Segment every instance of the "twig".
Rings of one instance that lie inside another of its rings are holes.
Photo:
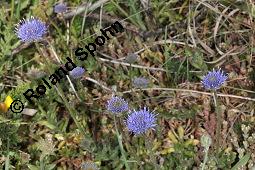
[[[169,40],[162,40],[154,42],[153,45],[159,45],[168,43],[171,44],[186,45],[187,45],[193,48],[194,46],[195,45],[188,44],[184,42],[181,42],[168,39]]]
[[[76,97],[77,97],[80,102],[81,100],[77,93],[71,80],[70,79],[70,78],[67,74],[66,76],[71,87]],[[50,46],[50,48],[53,53],[53,54],[57,60],[59,64],[61,64],[61,60],[59,58],[55,50],[49,41],[48,43]]]
[[[128,63],[120,61],[115,60],[111,60],[103,58],[97,57],[98,59],[104,62],[108,62],[116,64],[119,64],[131,67],[139,68],[144,69],[152,70],[166,72],[173,73],[175,72],[170,72],[162,68],[158,68],[145,66],[133,64]],[[189,71],[190,73],[194,72],[192,73],[198,73],[202,71]]]
[[[225,58],[225,57],[233,55],[236,55],[244,51],[246,49],[244,48],[246,47],[240,48],[244,50],[240,50],[242,51],[236,53],[232,53],[232,52],[237,50],[238,49],[239,51],[239,48],[235,47],[233,48],[227,52],[222,55],[222,56],[217,59],[213,61],[208,62],[204,61],[206,62],[204,63],[213,64],[217,63]]]
[[[89,77],[85,77],[85,79],[94,83],[100,86],[104,89],[112,92],[113,91],[109,88],[100,83],[96,80]]]
[[[144,90],[142,91],[150,90],[154,90],[169,91],[175,91],[186,92],[195,93],[207,95],[212,96],[212,94],[208,92],[205,92],[193,90],[184,89],[170,88],[165,88],[156,87],[152,88],[147,88],[136,90],[133,91],[137,91]],[[227,97],[240,99],[252,101],[255,101],[255,98],[246,97],[240,96],[229,94],[227,94],[217,93],[218,96],[223,97]],[[132,91],[130,90],[128,91],[121,92],[124,94],[127,93],[131,93]]]
[[[93,11],[94,10],[101,6],[103,4],[109,1],[110,0],[100,0],[95,3],[91,5],[92,4],[84,4],[80,6],[74,10],[68,13],[66,13],[62,16],[66,19],[69,19],[73,17],[74,16],[79,15],[85,11],[87,7],[87,12]]]
[[[132,67],[146,69],[160,71],[166,72],[166,70],[162,68],[157,68],[144,66],[133,64],[128,63],[119,61],[106,59],[98,57],[98,59],[104,62],[109,62],[117,64],[119,64]]]
[[[206,3],[206,2],[202,0],[203,1],[197,0],[195,1],[197,1],[204,5],[206,7],[210,9],[216,13],[221,15],[227,18],[228,19],[232,20],[233,22],[241,24],[251,29],[252,29],[252,25],[248,25],[248,24],[242,21],[240,21],[235,18],[229,16],[225,14],[223,14],[225,13],[220,11],[216,8],[215,8],[208,3]]]

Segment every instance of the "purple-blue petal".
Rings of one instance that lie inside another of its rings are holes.
[[[137,77],[139,78],[135,78],[132,83],[133,83],[133,86],[137,88],[144,88],[148,87],[149,81],[149,80],[143,77]]]
[[[65,3],[60,3],[54,6],[54,12],[57,13],[62,13],[67,11],[67,7]]]
[[[84,75],[85,71],[86,70],[82,67],[76,67],[71,71],[69,72],[70,76],[75,79],[80,78]]]
[[[220,88],[224,83],[227,79],[228,78],[226,74],[221,70],[220,69],[218,70],[214,70],[210,72],[206,75],[203,78],[201,83],[203,84],[204,88],[205,88],[209,90],[215,90]]]
[[[156,117],[157,115],[151,112],[145,107],[144,108],[138,111],[135,111],[135,110],[130,114],[129,114],[127,119],[125,123],[126,123],[128,130],[136,135],[139,135],[144,133],[148,130],[151,129],[155,129],[153,128],[157,125],[156,122]]]
[[[128,103],[129,102],[126,102],[123,98],[119,97],[112,97],[111,99],[107,101],[107,106],[106,106],[108,111],[114,113],[114,114],[118,114],[123,112],[128,111],[129,108]]]
[[[21,41],[26,42],[37,41],[43,38],[43,37],[47,32],[47,27],[45,23],[38,19],[33,17],[32,17],[29,19],[20,21],[16,28],[16,33],[18,37]]]

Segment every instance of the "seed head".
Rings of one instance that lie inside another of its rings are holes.
[[[111,99],[107,101],[107,109],[110,113],[111,112],[115,114],[118,114],[123,112],[128,111],[129,107],[128,108],[128,104],[123,98],[119,97],[112,97]]]
[[[223,83],[224,85],[224,83],[228,77],[227,76],[224,72],[220,70],[220,69],[216,71],[213,68],[213,71],[208,73],[207,75],[202,78],[204,79],[200,82],[203,84],[204,88],[208,89],[209,90],[215,90],[220,88]]]
[[[129,131],[130,131],[136,135],[139,135],[145,133],[147,130],[152,129],[154,130],[154,128],[156,125],[156,117],[157,115],[151,112],[145,107],[143,107],[145,108],[138,111],[135,111],[135,110],[130,114],[125,122]]]
[[[19,22],[16,27],[16,33],[19,39],[20,37],[21,41],[26,42],[38,41],[39,40],[45,35],[47,31],[47,27],[45,23],[38,19],[33,17],[30,18],[26,20],[24,19]]]

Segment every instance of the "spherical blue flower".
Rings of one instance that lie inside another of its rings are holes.
[[[149,81],[149,80],[143,77],[138,77],[140,78],[135,78],[133,81],[133,86],[137,88],[144,88],[148,87]]]
[[[154,128],[156,125],[156,114],[153,113],[146,109],[146,107],[143,107],[145,108],[138,111],[135,111],[135,110],[130,114],[125,122],[129,131],[133,132],[136,135],[142,134],[146,132],[147,130],[152,129],[154,130]]]
[[[45,23],[40,20],[33,17],[29,18],[31,19],[24,20],[24,19],[19,22],[16,27],[16,33],[19,39],[20,37],[21,41],[26,42],[36,41],[42,39],[42,37],[46,34],[47,30],[47,27]]]
[[[127,111],[128,111],[129,107],[128,108],[128,104],[123,98],[119,97],[112,97],[111,99],[107,101],[107,109],[108,111],[113,113],[116,114],[121,113]]]
[[[82,163],[81,168],[83,170],[99,170],[99,169],[95,163],[91,162],[84,162],[86,163]]]
[[[69,73],[73,78],[78,79],[76,78],[81,78],[83,75],[85,71],[86,70],[82,67],[76,67],[71,71]]]
[[[215,90],[220,88],[223,83],[224,85],[224,83],[228,77],[224,73],[224,72],[220,70],[220,69],[216,71],[213,68],[213,71],[208,73],[206,76],[204,76],[201,83],[203,84],[204,88],[208,89],[209,90]]]
[[[61,13],[66,12],[67,8],[66,4],[64,3],[60,3],[54,6],[54,12],[57,13]]]

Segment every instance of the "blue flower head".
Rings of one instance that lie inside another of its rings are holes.
[[[137,88],[144,88],[148,87],[149,82],[148,79],[147,79],[143,77],[138,77],[140,78],[135,78],[133,81],[133,86]]]
[[[76,67],[71,71],[69,73],[73,78],[78,79],[76,78],[81,78],[85,72],[85,69],[82,67]]]
[[[21,41],[26,42],[38,41],[39,40],[45,35],[47,31],[47,27],[45,23],[38,19],[33,17],[30,18],[24,21],[24,19],[19,22],[16,27],[16,33],[19,39],[20,37]]]
[[[83,170],[99,170],[99,169],[95,163],[91,162],[84,162],[86,163],[82,163],[81,168]]]
[[[60,3],[54,6],[54,12],[57,13],[61,13],[66,12],[67,8],[66,4],[64,3]]]
[[[130,64],[131,64],[135,63],[138,59],[138,55],[134,53],[130,53],[132,54],[128,54],[128,55],[125,59],[126,62]]]
[[[145,133],[147,130],[152,129],[156,126],[156,114],[153,113],[146,109],[148,108],[144,107],[145,108],[138,111],[135,111],[135,110],[129,115],[125,123],[126,123],[128,130],[135,134],[135,135],[139,135]]]
[[[202,83],[204,87],[205,88],[209,90],[215,90],[220,88],[223,83],[224,85],[224,83],[228,77],[227,76],[223,71],[219,69],[218,71],[217,69],[217,71],[213,69],[213,71],[208,73],[207,75],[203,77]]]
[[[129,107],[128,108],[128,104],[123,98],[119,97],[112,97],[111,99],[107,101],[107,109],[110,113],[111,112],[115,114],[118,114],[123,112],[128,111]]]

